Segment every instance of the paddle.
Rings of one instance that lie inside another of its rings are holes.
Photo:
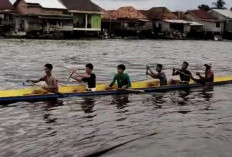
[[[72,72],[67,80],[66,84],[70,83],[69,82],[69,81],[75,72],[73,69],[73,72]]]
[[[146,79],[148,82],[148,67],[150,66],[146,65]]]

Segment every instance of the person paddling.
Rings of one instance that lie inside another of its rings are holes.
[[[214,81],[214,73],[212,69],[211,65],[207,64],[204,64],[205,68],[205,74],[203,77],[198,71],[196,74],[199,78],[200,79],[196,79],[192,77],[192,78],[195,82],[203,84],[208,82],[209,83],[215,82]]]
[[[165,74],[162,70],[163,66],[162,64],[157,64],[156,69],[157,73],[154,73],[149,66],[147,66],[147,70],[146,75],[148,75],[155,79],[159,79],[160,81],[160,86],[168,85],[167,84],[167,79]]]
[[[106,89],[108,90],[113,89],[114,84],[117,82],[117,85],[119,89],[126,89],[131,87],[131,83],[129,75],[126,73],[123,72],[127,69],[126,68],[125,65],[121,64],[117,67],[118,74],[115,75],[112,82],[110,84]]]
[[[42,77],[38,80],[27,80],[27,82],[37,83],[42,81],[46,82],[47,85],[43,87],[41,87],[50,92],[58,92],[58,81],[56,77],[52,74],[53,66],[52,64],[45,64],[44,68],[45,67],[44,71],[45,69],[45,76]]]
[[[180,70],[176,69],[173,69],[173,73],[172,74],[173,76],[178,75],[180,76],[181,84],[188,84],[190,81],[191,75],[192,75],[190,71],[188,69],[187,71],[189,64],[188,62],[183,62],[182,67]]]
[[[86,74],[80,75],[76,73],[76,70],[73,71],[73,75],[70,77],[72,78],[79,82],[86,82],[88,85],[87,90],[90,91],[96,91],[96,76],[93,72],[93,68],[94,68],[93,64],[89,63],[90,64],[86,64]]]

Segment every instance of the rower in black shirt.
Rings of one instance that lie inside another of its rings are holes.
[[[191,72],[187,70],[187,69],[189,65],[189,63],[187,62],[183,62],[182,67],[180,70],[176,69],[173,69],[173,75],[172,73],[173,77],[175,75],[179,75],[180,77],[181,83],[189,83],[190,82],[190,78],[192,74],[191,73]]]
[[[90,63],[86,65],[86,74],[82,75],[77,74],[75,70],[74,72],[72,73],[76,75],[73,76],[71,77],[79,82],[86,82],[88,85],[87,90],[90,91],[96,91],[96,75],[92,72],[93,70],[93,65]]]

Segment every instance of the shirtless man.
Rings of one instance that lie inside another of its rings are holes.
[[[146,75],[150,75],[151,77],[155,79],[159,79],[160,81],[160,86],[168,85],[167,84],[167,79],[165,74],[162,70],[163,66],[162,64],[157,64],[156,69],[157,73],[154,73],[149,66],[147,66],[147,70]]]
[[[53,68],[52,64],[47,64],[43,67],[45,67],[45,76],[42,77],[38,80],[27,80],[27,82],[37,83],[42,81],[46,82],[47,85],[43,87],[42,88],[50,92],[58,92],[58,81],[56,77],[52,74],[52,70]]]

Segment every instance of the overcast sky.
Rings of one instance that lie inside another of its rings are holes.
[[[215,0],[91,0],[94,2],[104,9],[117,9],[118,7],[125,6],[133,6],[138,9],[148,9],[154,6],[164,6],[174,11],[175,10],[182,10],[184,11],[189,9],[193,9],[197,8],[197,6],[204,3],[204,4],[208,4],[210,7],[214,1],[217,1]],[[232,6],[232,0],[225,0],[226,4],[227,4],[226,7],[231,8]],[[13,2],[16,0],[11,0],[9,1]]]

